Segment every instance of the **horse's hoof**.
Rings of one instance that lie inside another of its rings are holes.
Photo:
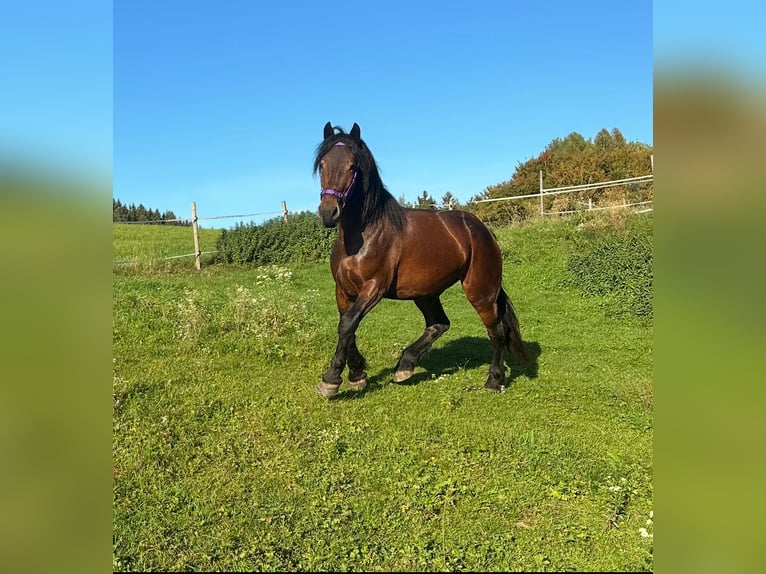
[[[332,385],[322,381],[317,386],[315,390],[319,394],[326,398],[331,398],[337,394],[340,384]]]
[[[400,383],[405,381],[409,379],[413,375],[414,371],[412,370],[402,370],[400,371],[396,371],[393,376],[393,381],[396,383]]]
[[[354,391],[361,391],[365,389],[367,385],[367,381],[366,377],[356,381],[348,381],[349,387]]]

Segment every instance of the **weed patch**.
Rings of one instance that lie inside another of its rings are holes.
[[[637,219],[635,224],[624,228],[604,228],[582,227],[582,232],[576,243],[576,251],[570,256],[569,270],[573,278],[573,282],[585,296],[605,296],[608,311],[617,315],[630,313],[643,317],[651,317],[653,313],[653,265],[651,217]]]

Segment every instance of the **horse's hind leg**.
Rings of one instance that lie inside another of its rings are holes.
[[[425,330],[421,336],[404,350],[396,368],[393,378],[394,382],[403,382],[411,377],[418,362],[431,348],[433,342],[449,329],[450,324],[438,296],[432,297],[415,299],[415,303],[423,314],[426,322]]]
[[[471,269],[462,284],[467,298],[479,315],[486,328],[492,347],[492,357],[488,377],[484,386],[487,390],[500,391],[505,387],[506,381],[504,359],[507,337],[507,327],[502,320],[497,300],[500,287],[494,288],[490,287],[493,283],[499,285],[499,272],[495,281],[481,280],[477,273],[471,273],[475,269]]]
[[[492,359],[490,365],[488,377],[485,383],[484,387],[489,390],[496,391],[502,391],[506,384],[506,378],[504,360],[504,355],[506,343],[505,325],[500,321],[493,328],[487,327],[487,331],[489,335],[492,347]]]
[[[473,305],[485,326],[491,342],[492,350],[492,357],[489,369],[489,374],[484,386],[487,390],[500,391],[505,387],[506,379],[504,360],[504,355],[507,339],[506,326],[498,314],[498,306],[496,302],[489,302],[485,299],[473,300],[468,296],[469,300]]]

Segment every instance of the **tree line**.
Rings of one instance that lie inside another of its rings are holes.
[[[487,187],[480,193],[473,196],[466,204],[462,204],[449,191],[438,201],[425,190],[412,202],[407,202],[402,194],[398,201],[405,207],[429,209],[463,209],[474,212],[484,221],[499,222],[524,219],[540,212],[539,198],[524,200],[475,203],[481,200],[527,195],[539,192],[539,173],[543,173],[545,189],[610,181],[650,174],[653,147],[645,143],[627,140],[619,129],[615,128],[610,131],[604,128],[591,140],[574,131],[564,138],[556,138],[537,156],[518,164],[510,179]],[[653,199],[653,181],[544,197],[544,210],[556,212],[575,210],[591,201],[593,205],[623,202],[629,203]]]
[[[128,205],[124,204],[119,200],[113,198],[113,222],[138,222],[155,223],[186,226],[191,224],[190,220],[178,220],[173,211],[169,210],[162,213],[157,209],[146,208],[142,203],[137,206],[133,203]]]

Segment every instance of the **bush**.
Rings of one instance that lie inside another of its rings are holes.
[[[258,265],[281,264],[293,262],[305,262],[326,260],[330,256],[334,242],[337,236],[337,230],[324,228],[317,215],[311,212],[302,212],[289,217],[286,224],[281,218],[272,219],[260,225],[250,224],[239,224],[232,230],[223,230],[217,242],[216,249],[220,252],[218,258],[226,262],[239,264],[250,263]]]
[[[651,216],[639,216],[629,220],[623,228],[607,227],[596,228],[592,227],[583,229],[576,244],[575,252],[570,255],[568,266],[574,283],[585,296],[603,295],[608,296],[610,311],[617,314],[627,311],[639,316],[653,317],[653,233]]]

